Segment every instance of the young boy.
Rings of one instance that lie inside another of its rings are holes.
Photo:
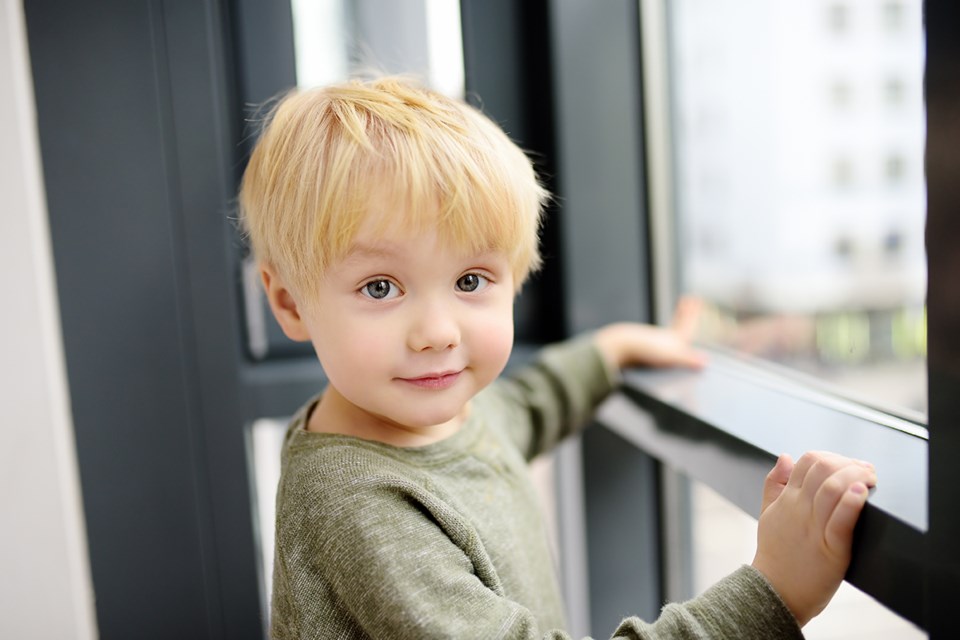
[[[470,107],[393,77],[292,94],[275,109],[246,169],[240,196],[242,213],[273,313],[290,339],[311,341],[330,382],[326,389],[297,413],[287,434],[278,496],[272,630],[273,638],[565,638],[562,604],[541,516],[525,464],[586,423],[593,408],[615,387],[619,368],[632,365],[699,366],[701,357],[688,345],[694,310],[683,304],[671,330],[623,322],[544,350],[535,364],[499,380],[513,345],[513,296],[539,262],[537,237],[544,194],[525,155],[491,122]],[[824,608],[841,581],[849,561],[852,529],[875,477],[871,466],[828,454],[807,454],[795,464],[783,455],[765,483],[756,559],[689,603],[668,606],[655,623],[626,618],[615,634],[631,638],[802,638],[800,627]]]

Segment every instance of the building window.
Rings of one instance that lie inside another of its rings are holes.
[[[894,107],[898,107],[904,104],[906,96],[906,90],[904,82],[899,77],[890,77],[883,83],[883,101],[887,106]]]
[[[883,3],[882,8],[882,19],[883,27],[889,32],[899,32],[905,29],[906,19],[906,8],[903,2],[896,0],[890,0]]]
[[[853,91],[850,83],[844,80],[836,80],[831,83],[829,91],[831,104],[838,109],[844,109],[850,106],[852,102]]]
[[[850,28],[850,8],[846,3],[836,2],[830,4],[827,9],[827,25],[829,30],[835,34],[842,34],[847,32]]]
[[[896,153],[894,153],[887,156],[884,162],[884,178],[887,183],[891,185],[900,185],[905,181],[906,175],[906,162],[903,156]]]
[[[831,178],[831,182],[834,187],[840,189],[846,189],[853,186],[855,179],[854,163],[848,157],[836,157],[830,164]]]

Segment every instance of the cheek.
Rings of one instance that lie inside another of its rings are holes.
[[[505,366],[512,350],[514,334],[512,313],[499,313],[482,327],[479,336],[482,343],[483,354],[491,366],[497,366],[500,370]]]
[[[367,327],[362,321],[329,323],[315,334],[314,348],[330,381],[339,386],[349,385],[369,380],[369,374],[379,363],[384,362],[386,354],[390,353],[389,348],[390,339],[386,332],[375,327]]]
[[[513,346],[514,330],[513,322],[511,317],[511,320],[494,327],[490,334],[490,346],[491,350],[499,354],[505,361],[509,356]]]

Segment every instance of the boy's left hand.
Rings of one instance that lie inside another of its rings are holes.
[[[661,367],[679,367],[700,368],[705,364],[707,356],[693,348],[692,344],[702,308],[701,300],[685,297],[679,300],[670,327],[661,327],[637,323],[614,323],[598,330],[595,337],[597,346],[610,366],[618,368],[634,365]]]

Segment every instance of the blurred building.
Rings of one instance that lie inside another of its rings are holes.
[[[925,205],[923,165],[924,119],[922,85],[924,47],[920,0],[837,0],[801,3],[763,0],[682,0],[671,4],[676,199],[682,232],[680,253],[686,288],[735,313],[811,313],[882,310],[922,307],[925,287],[924,229]]]

